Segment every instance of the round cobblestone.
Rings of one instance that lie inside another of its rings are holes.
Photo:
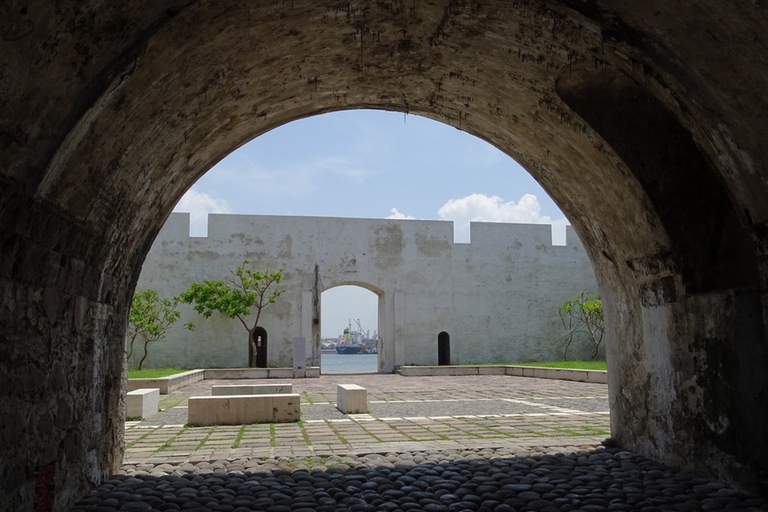
[[[252,470],[230,473],[213,473],[208,470],[214,466],[225,467],[229,462],[222,460],[196,466],[196,472],[174,475],[180,467],[167,462],[146,468],[163,476],[144,475],[136,468],[131,475],[113,476],[75,505],[71,512],[170,510],[210,510],[228,512],[263,510],[270,512],[348,511],[353,512],[412,510],[439,512],[493,510],[499,512],[524,509],[537,511],[572,510],[607,512],[670,510],[703,511],[728,509],[747,510],[768,510],[768,500],[687,473],[677,472],[642,457],[624,451],[610,450],[564,455],[560,453],[524,458],[501,457],[495,450],[484,449],[465,453],[463,457],[449,459],[440,453],[441,463],[427,461],[430,454],[424,451],[396,454],[399,461],[409,460],[414,464],[398,464],[394,469],[381,466],[381,458],[359,455],[352,466],[319,471],[267,469],[265,464],[247,464]]]

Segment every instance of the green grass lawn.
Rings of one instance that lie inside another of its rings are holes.
[[[189,370],[185,368],[144,368],[140,370],[136,369],[128,369],[128,378],[155,378],[164,377],[187,371]]]
[[[562,368],[596,370],[605,370],[607,369],[605,361],[555,361],[553,362],[520,363],[513,363],[518,366],[534,366],[539,367]]]
[[[590,370],[606,370],[606,361],[554,361],[552,362],[508,363],[470,363],[455,365],[459,366],[528,366],[558,368],[581,369]]]

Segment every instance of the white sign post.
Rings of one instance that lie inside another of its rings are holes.
[[[305,370],[306,358],[306,337],[294,337],[293,340],[293,361],[294,370]]]

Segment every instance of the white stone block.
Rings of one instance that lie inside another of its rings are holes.
[[[292,384],[288,383],[277,383],[273,384],[239,385],[212,385],[211,391],[212,396],[237,395],[257,395],[293,393]]]
[[[139,389],[145,389],[158,388],[161,394],[168,394],[178,389],[200,381],[205,380],[206,370],[192,370],[180,373],[165,377],[155,378],[128,379],[128,391],[133,391]]]
[[[278,423],[295,422],[300,419],[300,395],[293,393],[288,394],[242,395],[190,397],[188,403],[188,424],[193,425],[230,425],[256,423]]]
[[[156,388],[150,389],[139,389],[128,392],[126,403],[127,404],[126,413],[126,418],[148,418],[158,413],[159,409],[159,402],[160,390]]]
[[[367,402],[367,390],[359,385],[353,384],[337,384],[337,407],[342,413],[349,414],[360,414],[367,413],[368,409]]]

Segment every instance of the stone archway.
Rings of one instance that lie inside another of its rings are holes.
[[[625,447],[663,461],[755,487],[768,481],[768,441],[761,430],[768,420],[768,390],[766,334],[768,271],[768,157],[764,121],[768,76],[767,17],[755,3],[674,4],[653,0],[641,8],[615,1],[444,2],[279,2],[262,5],[235,2],[128,2],[112,5],[87,1],[51,3],[31,0],[3,7],[0,142],[0,340],[1,409],[6,419],[0,451],[0,474],[6,475],[0,499],[10,510],[66,506],[120,464],[122,427],[122,344],[128,300],[152,240],[180,195],[218,159],[253,136],[306,115],[349,108],[377,108],[416,113],[451,124],[489,141],[523,164],[568,215],[591,256],[602,291],[612,306],[606,313],[613,436]]]
[[[403,344],[395,339],[394,332],[396,324],[394,301],[395,293],[387,293],[381,288],[371,283],[359,281],[343,280],[333,276],[326,276],[328,283],[318,283],[321,287],[317,290],[320,297],[326,291],[343,286],[356,286],[374,294],[377,298],[377,334],[378,338],[377,349],[377,372],[391,373],[395,366],[395,353],[398,345]]]

